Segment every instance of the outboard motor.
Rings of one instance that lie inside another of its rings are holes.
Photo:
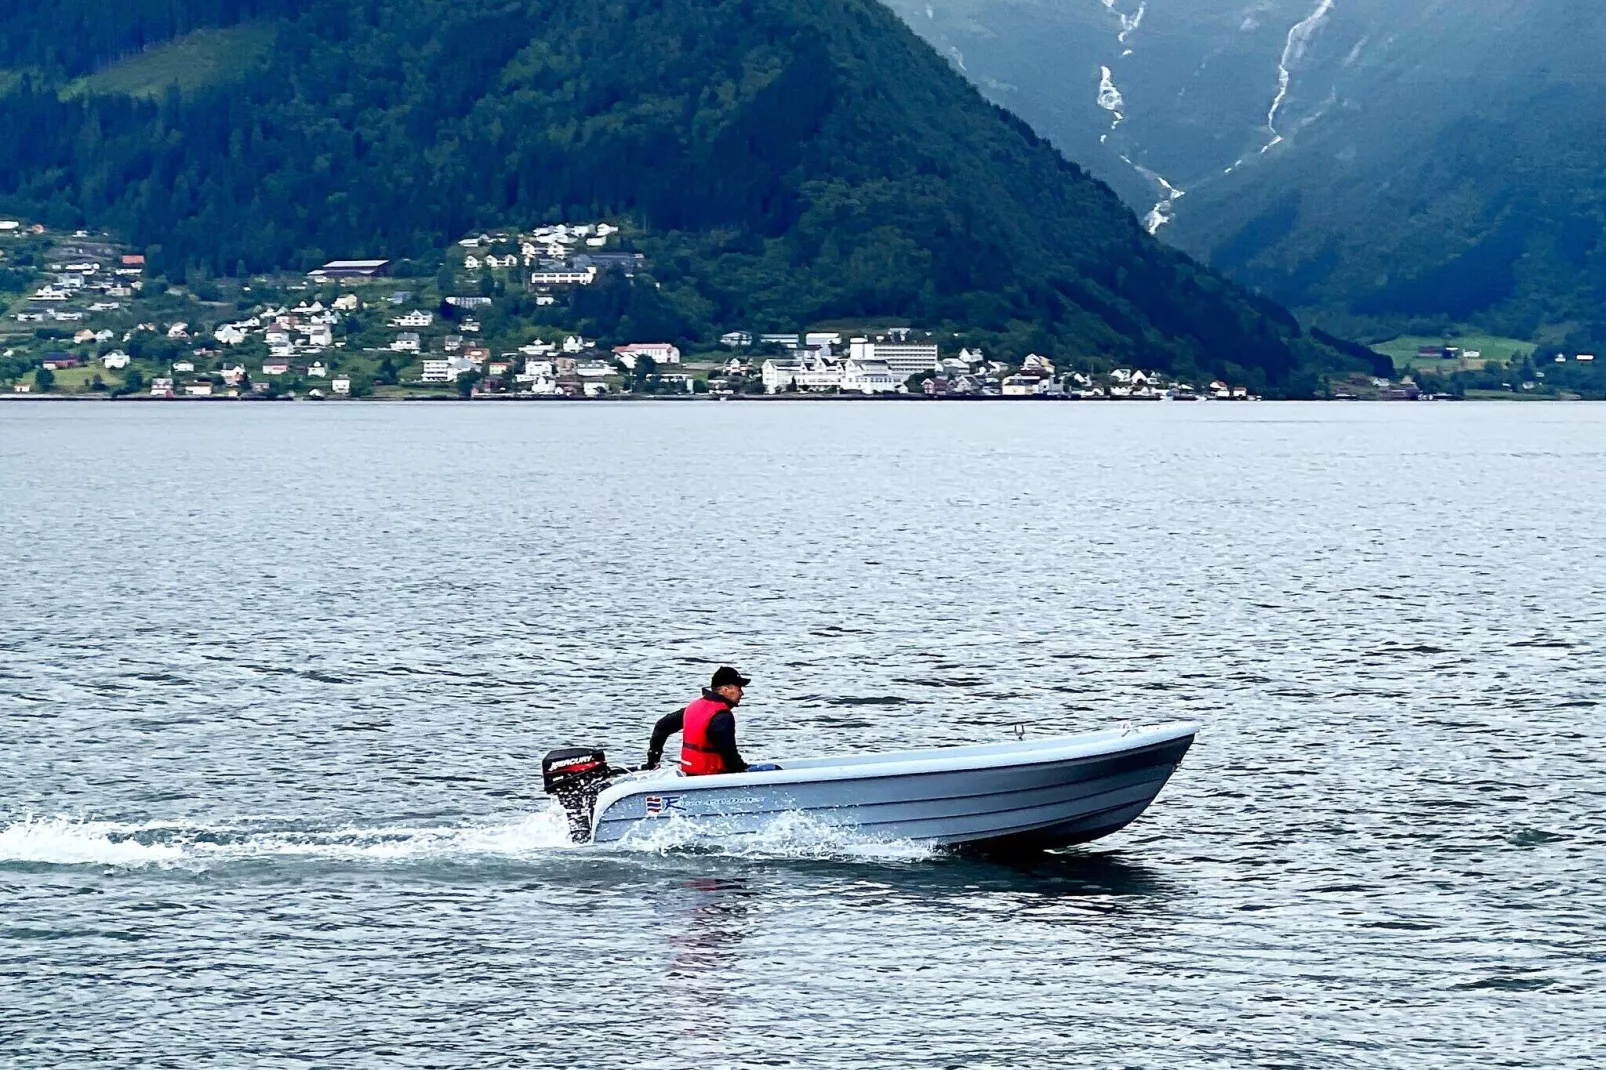
[[[612,778],[621,771],[608,768],[604,749],[579,747],[553,750],[544,757],[542,767],[545,791],[558,799],[567,816],[571,838],[576,843],[588,842],[591,837],[591,825],[596,797]]]

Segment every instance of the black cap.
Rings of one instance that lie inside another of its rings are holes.
[[[723,665],[714,672],[710,686],[714,691],[723,686],[734,684],[744,688],[751,683],[750,679],[741,675],[739,671],[733,667]]]

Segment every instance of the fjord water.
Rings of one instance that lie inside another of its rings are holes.
[[[1606,793],[1599,703],[1606,674],[1606,409],[1582,406],[625,404],[560,405],[6,405],[0,408],[0,1043],[6,1066],[1168,1066],[1584,1066],[1598,1058],[1606,964]],[[618,760],[638,761],[651,720],[689,698],[710,666],[729,659],[757,678],[740,718],[749,758],[977,741],[1188,717],[1207,728],[1151,812],[1125,833],[1083,849],[1006,864],[860,841],[791,821],[747,845],[683,844],[672,829],[630,849],[569,848],[539,789],[538,756],[550,746],[604,741]]]

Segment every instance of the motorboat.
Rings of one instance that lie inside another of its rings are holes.
[[[1201,729],[1197,723],[1179,722],[1145,727],[1126,727],[1071,736],[905,751],[777,760],[779,769],[689,777],[668,769],[646,772],[610,767],[601,748],[569,748],[548,753],[542,765],[546,789],[562,803],[575,841],[608,844],[650,836],[667,822],[677,822],[695,837],[719,840],[761,833],[775,821],[798,816],[875,840],[906,841],[940,846],[1043,850],[1092,841],[1120,830],[1139,817],[1161,791]]]

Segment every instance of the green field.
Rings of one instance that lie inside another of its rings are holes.
[[[72,393],[89,392],[91,383],[95,375],[99,375],[109,391],[122,385],[123,379],[119,373],[105,369],[97,361],[80,367],[61,369],[54,372],[55,378],[54,391],[60,393]],[[32,375],[24,376],[21,381],[32,382]]]
[[[62,95],[98,94],[158,97],[171,88],[187,91],[242,78],[263,67],[275,43],[276,29],[269,25],[249,24],[223,29],[202,29],[116,62],[65,87]]]
[[[1370,348],[1390,356],[1401,370],[1428,367],[1445,371],[1476,370],[1491,360],[1504,363],[1517,353],[1533,351],[1534,344],[1518,339],[1475,333],[1466,333],[1451,337],[1403,336],[1384,342],[1372,344]],[[1420,346],[1457,346],[1458,348],[1481,352],[1481,358],[1474,362],[1418,358],[1417,351]]]

